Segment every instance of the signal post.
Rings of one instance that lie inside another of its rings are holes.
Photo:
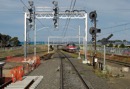
[[[97,59],[96,56],[96,35],[97,33],[101,33],[101,29],[96,28],[96,21],[97,15],[96,11],[93,11],[89,13],[89,17],[94,24],[94,26],[90,28],[89,32],[92,36],[92,40],[94,49],[92,58],[93,62],[93,67],[95,70],[96,66]]]

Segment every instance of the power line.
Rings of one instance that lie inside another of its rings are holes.
[[[44,27],[46,27],[44,25],[40,20],[36,18],[39,23]],[[49,30],[48,30],[51,35],[52,35],[51,31]]]
[[[109,27],[100,28],[103,29],[109,29],[118,27],[123,26],[130,24],[130,21],[129,23],[121,24]]]
[[[73,6],[72,11],[74,9],[76,2],[76,0],[75,0]]]
[[[130,28],[125,28],[127,29],[122,29],[118,31],[115,31],[107,33],[100,35],[98,35],[98,37],[104,35],[113,33],[117,33],[123,31],[130,30]]]
[[[29,9],[26,5],[22,0],[20,0],[23,5],[28,9]],[[41,25],[45,27],[40,20],[36,18]]]
[[[74,2],[74,4],[73,1],[73,0],[71,1],[70,10],[70,11],[68,15],[69,16],[72,12],[75,6],[76,2],[76,0]],[[67,20],[69,21],[66,21],[66,23],[65,27],[66,27],[65,31],[63,35],[64,38],[66,34],[66,32],[67,32],[70,21],[71,17]],[[72,7],[72,3],[73,5]]]
[[[45,27],[43,24],[40,20],[36,18],[37,21],[44,27]]]
[[[63,34],[63,38],[64,37],[67,31],[67,26],[69,22],[69,19],[67,19],[65,25],[63,32],[64,30]],[[69,10],[70,11],[71,11],[73,0],[71,0],[71,2]],[[70,12],[68,14],[68,18],[70,13]]]
[[[23,5],[28,9],[28,8],[24,2],[22,1],[24,0],[20,0]]]
[[[44,27],[45,27],[42,22],[38,19],[36,18],[37,21]],[[22,0],[20,0],[23,5],[28,9],[29,9],[26,5]],[[48,30],[50,33],[52,35],[50,31]]]

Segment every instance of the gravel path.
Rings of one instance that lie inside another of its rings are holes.
[[[31,76],[38,75],[36,76],[41,75],[43,75],[43,79],[36,89],[59,89],[60,85],[59,78],[60,80],[60,75],[59,71],[57,71],[59,66],[59,62],[60,64],[59,59],[55,58],[53,59],[51,59],[46,61],[42,61],[42,64],[30,74],[29,75],[29,76],[33,75]]]
[[[106,80],[98,77],[96,76],[92,68],[92,67],[82,64],[79,60],[71,59],[71,60],[75,65],[77,69],[77,71],[78,69],[83,78],[86,82],[90,83],[90,85],[95,89],[113,89],[109,87],[111,86],[108,85]]]
[[[71,60],[75,65],[76,67],[82,75],[82,77],[83,77],[85,81],[89,81],[89,82],[94,88],[95,89],[130,89],[130,72],[126,73],[123,74],[126,76],[122,77],[113,77],[107,78],[99,77],[96,75],[95,74],[93,69],[92,66],[83,65],[81,62],[81,60],[77,60],[73,59]]]

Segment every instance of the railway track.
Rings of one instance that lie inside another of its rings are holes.
[[[106,58],[106,61],[111,63],[115,63],[116,64],[125,66],[130,67],[130,63],[120,61],[114,60],[113,60]],[[100,60],[100,62],[104,63],[103,62],[104,59],[100,57],[96,57]],[[89,56],[87,57],[91,57],[93,56]],[[122,57],[122,56],[121,55],[121,57]]]
[[[114,60],[108,59],[106,59],[106,61],[112,63],[125,66],[130,67],[130,63],[123,62]],[[103,58],[98,57],[98,59],[102,62],[103,62]]]
[[[75,67],[73,63],[71,62],[70,57],[67,56],[69,55],[67,55],[60,51],[60,53],[58,50],[57,54],[58,53],[61,60],[60,63],[61,63],[60,68],[60,89],[69,89],[67,88],[71,89],[75,89],[77,88],[73,88],[76,87],[80,87],[78,88],[76,89],[89,89],[90,89],[86,82],[84,80],[81,76],[77,69]],[[75,86],[71,81],[71,79],[69,78],[71,78],[74,77],[75,78],[73,82],[79,81],[78,82],[78,86]],[[73,70],[68,70],[68,69],[72,69]],[[70,75],[71,77],[69,77]],[[76,77],[77,75],[77,79]],[[70,84],[72,83],[72,85]]]
[[[106,59],[108,62],[115,63],[116,64],[125,66],[130,67],[130,63],[122,62],[114,60]],[[103,58],[102,59],[103,61]]]

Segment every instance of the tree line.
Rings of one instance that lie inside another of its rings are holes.
[[[12,37],[8,35],[2,34],[0,32],[0,47],[13,47],[20,46],[20,40],[19,42],[18,37]]]
[[[126,46],[125,43],[129,42],[126,40],[113,40],[109,41],[107,45],[105,46],[110,47],[123,48],[128,47],[130,46]],[[99,42],[101,42],[101,40],[96,41]]]

